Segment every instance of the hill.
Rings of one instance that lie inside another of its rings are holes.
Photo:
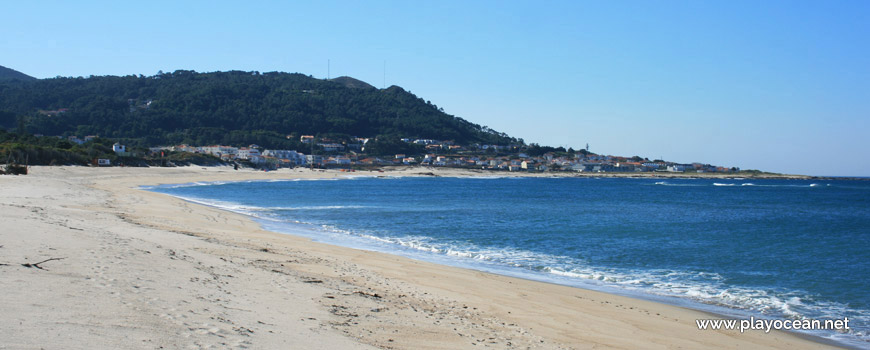
[[[375,89],[375,87],[363,81],[351,77],[344,76],[336,78],[330,79],[330,81],[336,82],[346,87],[351,88]]]
[[[38,80],[35,78],[15,70],[1,66],[0,67],[0,81],[9,80],[15,80],[15,79],[23,81],[27,81]]]
[[[32,81],[0,81],[0,126],[9,129],[18,128],[23,115],[27,132],[48,135],[95,135],[121,140],[131,145],[150,146],[183,143],[200,145],[215,144],[244,145],[254,143],[266,147],[300,147],[299,135],[321,135],[335,139],[378,136],[439,139],[467,143],[505,144],[518,141],[506,135],[448,114],[436,106],[397,86],[381,89],[349,77],[324,80],[296,73],[271,72],[267,73],[234,71],[206,73],[179,70],[171,73],[161,73],[154,76],[109,76],[43,79]]]

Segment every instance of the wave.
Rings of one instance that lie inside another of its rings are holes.
[[[298,210],[329,210],[346,209],[350,209],[371,208],[370,206],[348,205],[329,205],[325,206],[311,206],[289,207],[258,207],[262,210],[270,210],[268,211],[277,210],[291,211]]]
[[[342,178],[337,177],[333,178],[301,178],[287,179],[283,179],[269,180],[272,182],[293,182],[314,181],[337,181],[345,179],[346,178]]]
[[[660,182],[655,182],[654,185],[663,186],[684,187],[700,187],[705,185],[699,184],[693,184],[675,183],[671,183],[664,181],[658,181]]]
[[[403,179],[410,176],[394,175],[343,175],[339,177],[341,178],[350,180],[371,179]]]
[[[767,184],[745,183],[713,183],[712,186],[730,187],[735,186],[760,187],[782,187],[803,188],[807,188],[822,187],[822,184],[813,183],[806,185],[796,185],[790,184],[786,185],[782,184]],[[831,187],[830,183],[823,187]]]
[[[803,301],[811,299],[804,293],[776,291],[734,286],[727,286],[722,282],[726,279],[717,273],[655,269],[651,270],[629,270],[603,269],[591,267],[577,267],[566,269],[555,267],[546,267],[545,272],[559,276],[598,281],[630,290],[641,291],[658,295],[684,297],[704,304],[755,311],[766,315],[793,318],[805,317],[800,311],[808,305]],[[819,312],[811,312],[815,316]]]
[[[619,289],[630,292],[667,297],[676,297],[715,307],[759,313],[766,316],[794,319],[828,319],[848,317],[857,323],[870,321],[870,310],[851,309],[845,304],[821,301],[802,291],[790,291],[727,285],[725,277],[717,273],[660,269],[624,269],[593,266],[575,258],[536,252],[508,247],[487,247],[465,242],[448,242],[421,235],[389,236],[341,229],[331,225],[319,225],[320,230],[344,236],[349,236],[377,243],[386,252],[408,251],[419,252],[409,256],[426,260],[428,254],[452,259],[435,261],[511,275],[511,270],[521,269],[534,278],[549,282],[585,287],[591,286]]]
[[[144,190],[167,189],[185,188],[188,187],[204,186],[221,185],[230,183],[226,181],[214,181],[212,182],[195,182],[176,184],[166,184],[146,186],[141,186],[137,188]]]
[[[796,290],[792,291],[729,285],[726,278],[718,273],[661,269],[627,269],[593,266],[580,259],[507,247],[481,246],[467,242],[449,242],[422,235],[391,236],[368,232],[341,229],[332,225],[318,225],[320,232],[338,235],[340,244],[365,249],[376,250],[423,260],[555,283],[609,291],[611,287],[637,297],[654,296],[684,300],[710,307],[709,311],[745,317],[758,313],[771,318],[806,319],[833,319],[847,317],[857,324],[867,324],[870,320],[870,310],[854,309],[844,304],[833,302],[819,301],[807,292]],[[864,339],[868,336],[864,330],[854,330],[844,338],[842,334],[825,333],[824,336],[847,342],[857,339]],[[355,243],[346,241],[347,237],[363,241]]]
[[[305,178],[283,179],[246,180],[232,181],[219,181],[195,182],[176,184],[167,184],[147,186],[139,186],[138,188],[143,190],[172,189],[205,186],[216,186],[229,184],[248,183],[265,183],[288,182],[311,181],[336,181],[346,179],[342,177],[343,178]]]
[[[224,201],[187,196],[173,195],[173,196],[189,202],[205,205],[234,212],[252,215],[256,211],[260,211],[264,208],[255,206],[251,206],[229,201]]]
[[[365,208],[370,208],[369,206],[349,205],[339,205],[309,206],[287,207],[281,206],[275,207],[247,205],[230,201],[224,201],[194,197],[181,196],[175,195],[175,197],[191,202],[226,210],[246,214],[250,214],[254,212],[289,211],[322,210],[356,209]]]
[[[810,183],[812,184],[804,185],[777,185],[759,184],[755,184],[752,186],[763,187],[783,187],[802,188],[806,188],[823,187],[829,187],[832,185],[830,184],[825,184],[825,186],[823,186],[820,184],[814,183]]]
[[[531,251],[518,248],[479,245],[468,242],[443,240],[424,235],[399,235],[389,232],[372,232],[361,230],[350,230],[332,225],[319,225],[283,219],[277,211],[332,210],[356,210],[367,206],[339,205],[276,207],[254,206],[234,202],[175,196],[185,200],[249,215],[268,221],[274,231],[296,234],[298,227],[305,227],[317,232],[306,237],[329,243],[402,255],[417,259],[579,287],[612,288],[642,297],[651,295],[690,301],[694,305],[710,306],[714,312],[726,313],[721,310],[751,314],[761,314],[770,317],[797,319],[828,319],[848,317],[857,324],[870,325],[870,310],[855,308],[845,304],[823,301],[807,292],[798,290],[780,290],[773,287],[754,287],[728,284],[725,277],[717,273],[670,269],[635,269],[595,266],[580,258]],[[850,343],[856,339],[869,339],[865,327],[848,334],[825,333],[825,336]],[[820,185],[765,185],[762,180],[758,183],[712,183],[715,186],[825,187]],[[660,186],[711,186],[709,182],[700,184],[686,184],[661,181],[653,183]],[[328,236],[335,241],[323,240]]]

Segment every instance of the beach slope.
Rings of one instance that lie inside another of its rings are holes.
[[[0,348],[17,349],[301,348],[360,349],[376,348],[413,349],[533,348],[548,349],[673,349],[680,348],[765,349],[818,349],[830,346],[784,332],[750,332],[698,330],[694,320],[714,316],[691,310],[637,299],[421,262],[391,255],[320,244],[303,238],[265,231],[247,217],[138,189],[140,185],[213,181],[342,176],[334,171],[285,170],[267,173],[227,168],[123,168],[35,167],[28,176],[0,176],[0,285]]]

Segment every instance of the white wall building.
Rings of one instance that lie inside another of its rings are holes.
[[[306,162],[306,157],[304,154],[296,152],[295,150],[266,150],[261,154],[264,156],[272,157],[284,160],[289,160],[292,164],[297,165],[304,165]]]
[[[253,158],[259,158],[261,155],[259,151],[255,148],[248,148],[245,147],[238,149],[237,158],[240,159],[246,160],[250,160]]]
[[[203,152],[214,155],[218,156],[227,155],[232,155],[234,156],[238,154],[238,148],[234,147],[215,145],[217,146],[206,146],[201,148]]]

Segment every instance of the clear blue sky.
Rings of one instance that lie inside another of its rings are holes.
[[[540,144],[579,148],[589,143],[593,152],[762,169],[790,173],[870,176],[870,1],[726,1],[453,1],[337,2],[105,1],[7,1],[0,16],[0,64],[36,77],[145,74],[182,69],[201,71],[234,70],[299,72],[325,78],[329,59],[332,77],[348,75],[382,88],[386,60],[386,85],[399,85],[455,115]]]

